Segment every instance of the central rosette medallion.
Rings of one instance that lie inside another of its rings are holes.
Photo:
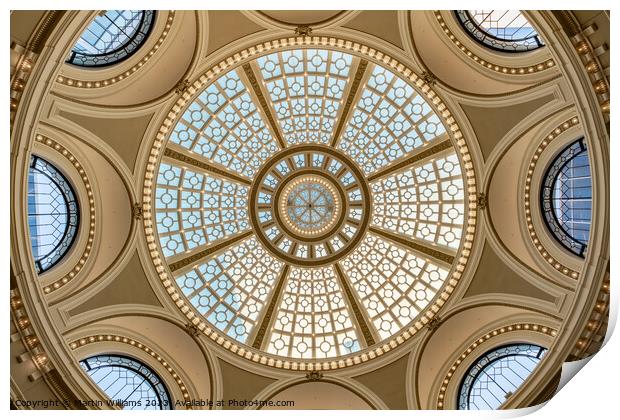
[[[252,186],[250,196],[250,219],[256,230],[258,239],[269,249],[286,262],[304,266],[318,266],[329,263],[348,253],[359,241],[367,227],[370,204],[370,194],[362,172],[346,155],[320,145],[301,145],[290,147],[274,156],[263,167]]]
[[[290,230],[309,239],[330,229],[336,223],[340,210],[340,202],[335,186],[323,177],[311,175],[297,177],[287,185],[280,197],[279,213],[285,224]]]

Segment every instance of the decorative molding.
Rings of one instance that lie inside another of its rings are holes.
[[[186,323],[184,328],[185,330],[190,336],[195,338],[200,336],[200,331],[196,326],[195,324],[189,322],[187,323]]]
[[[169,264],[169,269],[173,272],[177,271],[187,266],[192,264],[209,255],[211,255],[236,243],[252,235],[252,230],[248,230],[237,235],[221,241],[210,246],[189,256],[175,262]]]
[[[296,27],[294,32],[296,36],[301,36],[305,37],[313,35],[312,34],[312,29],[310,26],[304,25],[300,25]]]
[[[561,25],[568,36],[580,59],[586,72],[590,78],[595,93],[598,99],[601,110],[607,120],[608,120],[610,112],[610,91],[609,80],[602,66],[598,56],[604,53],[609,49],[608,45],[604,43],[595,48],[590,37],[594,33],[599,29],[593,24],[584,29],[581,26],[574,17],[571,11],[565,10],[552,11],[554,15]]]
[[[10,48],[20,55],[18,56],[13,74],[11,75],[10,88],[10,130],[12,134],[14,121],[21,98],[26,85],[38,56],[35,52],[14,43]]]
[[[340,284],[345,293],[348,302],[354,315],[358,325],[366,342],[367,346],[373,346],[376,342],[375,337],[376,333],[373,335],[374,330],[368,322],[362,313],[356,298],[352,291],[348,281],[339,263],[335,263],[334,266]]]
[[[425,82],[432,86],[434,86],[437,80],[437,77],[428,69],[424,71],[421,76],[424,81],[425,79]]]
[[[488,204],[488,197],[485,192],[484,194],[483,192],[478,194],[477,205],[479,210],[484,210],[487,208]]]
[[[216,64],[196,79],[170,109],[153,140],[145,169],[143,186],[144,226],[145,238],[154,267],[164,288],[183,314],[212,340],[229,351],[248,360],[264,365],[289,370],[316,371],[333,370],[357,365],[373,360],[394,349],[411,338],[427,324],[443,306],[455,288],[463,274],[472,249],[477,219],[477,191],[473,161],[463,134],[454,116],[434,90],[412,70],[389,55],[352,40],[326,36],[308,36],[304,37],[289,37],[266,41],[238,52]],[[445,124],[453,145],[460,156],[465,188],[465,223],[459,257],[455,262],[441,292],[432,304],[423,311],[416,320],[392,337],[352,355],[333,359],[301,361],[283,358],[262,352],[233,340],[203,320],[178,292],[171,271],[161,253],[154,225],[153,196],[158,164],[166,145],[171,128],[178,119],[182,109],[206,86],[227,71],[277,49],[290,47],[309,48],[323,47],[349,52],[363,59],[376,61],[397,74],[417,89],[420,93],[435,110]]]
[[[29,380],[33,381],[45,375],[54,369],[45,350],[43,348],[38,337],[31,324],[29,316],[25,309],[21,295],[18,288],[10,289],[10,299],[11,319],[19,333],[19,337],[24,345],[37,370],[35,373],[29,375]],[[26,354],[17,357],[18,362],[22,362],[26,360]],[[15,341],[13,338],[11,341]]]
[[[574,348],[570,354],[569,360],[579,360],[590,356],[596,353],[602,345],[607,331],[609,317],[610,297],[610,274],[609,267],[605,273],[605,277],[598,295],[596,303],[587,323],[580,337],[577,341]]]
[[[369,231],[390,241],[422,253],[432,258],[443,262],[452,265],[454,261],[455,257],[452,255],[447,254],[438,250],[424,245],[412,238],[406,238],[400,235],[396,234],[371,226]]]
[[[279,302],[282,291],[290,270],[290,265],[286,264],[282,269],[281,273],[274,288],[274,291],[270,299],[269,304],[259,325],[257,334],[253,341],[252,346],[253,347],[260,350],[267,332],[267,326],[271,323],[273,314],[276,308],[275,307],[276,303]]]
[[[278,143],[283,150],[287,145],[283,138],[278,125],[270,109],[265,96],[250,64],[246,62],[242,67],[246,76],[249,81],[253,91],[256,96],[263,111],[268,121]]]
[[[85,264],[91,252],[93,244],[95,231],[95,211],[94,196],[92,187],[84,169],[75,156],[58,142],[42,135],[38,134],[35,137],[35,141],[43,145],[50,147],[60,153],[71,162],[80,175],[86,190],[86,198],[88,202],[90,220],[88,228],[88,236],[86,246],[81,257],[75,266],[64,276],[60,279],[54,282],[51,286],[47,286],[43,288],[44,294],[49,294],[59,289],[67,284],[77,276]],[[86,219],[81,213],[80,217],[81,223],[85,223]]]
[[[21,339],[22,345],[29,351],[18,356],[17,361],[21,363],[27,360],[27,355],[29,355],[33,365],[36,370],[28,375],[28,380],[32,382],[42,379],[52,390],[59,398],[63,407],[67,409],[84,409],[84,407],[64,381],[62,377],[52,364],[37,335],[30,321],[30,319],[26,311],[18,288],[10,289],[10,300],[11,320],[16,328],[18,333],[10,335],[11,343]],[[13,276],[12,269],[11,276]]]
[[[143,216],[143,208],[141,204],[142,203],[134,203],[132,209],[132,214],[134,219],[137,220],[141,220]]]
[[[164,156],[169,158],[201,169],[224,177],[231,180],[244,185],[249,185],[252,183],[247,179],[239,176],[235,174],[219,168],[187,154],[167,147],[164,151]]]
[[[81,88],[88,88],[90,89],[106,87],[112,85],[121,81],[132,75],[146,64],[161,46],[169,33],[175,16],[175,11],[170,11],[167,20],[165,27],[160,36],[151,49],[145,54],[141,60],[137,62],[134,66],[124,72],[112,77],[106,79],[93,81],[73,78],[66,76],[58,75],[56,79],[58,83],[72,87]]]
[[[176,94],[181,94],[185,92],[189,86],[189,84],[190,84],[188,79],[184,79],[184,80],[178,82],[175,87],[175,90],[174,90]]]
[[[183,380],[171,365],[171,364],[155,351],[139,341],[125,336],[108,334],[106,335],[92,335],[83,337],[75,340],[69,343],[70,348],[74,351],[79,348],[87,345],[99,342],[104,342],[121,343],[133,346],[155,359],[172,377],[175,381],[181,392],[185,402],[185,407],[188,409],[192,409],[192,399]]]
[[[425,148],[417,152],[411,152],[409,157],[388,165],[383,169],[376,172],[368,176],[368,181],[371,182],[388,175],[396,171],[407,167],[415,163],[428,158],[451,148],[452,144],[448,135],[445,135],[446,139],[427,148]]]
[[[436,316],[432,318],[426,326],[429,331],[432,332],[436,331],[439,327],[441,325],[442,321],[441,317],[437,316]]]
[[[322,380],[323,376],[323,374],[322,372],[314,371],[310,371],[312,372],[308,372],[305,376],[308,381],[314,382]]]
[[[492,71],[499,73],[511,75],[523,75],[535,73],[543,71],[553,67],[556,65],[554,59],[548,59],[540,63],[528,66],[513,67],[500,65],[490,62],[477,55],[463,44],[458,38],[448,27],[444,20],[444,18],[439,10],[435,10],[434,15],[443,31],[454,44],[459,49],[468,57],[481,66]]]
[[[436,409],[443,410],[445,402],[446,392],[448,385],[452,379],[456,370],[475,349],[482,344],[492,338],[506,333],[518,331],[531,331],[545,334],[554,337],[557,335],[557,330],[540,324],[530,323],[517,323],[495,329],[480,337],[469,346],[452,365],[446,374],[441,386],[437,402]]]
[[[532,179],[535,168],[542,153],[554,139],[570,128],[579,124],[578,116],[574,116],[555,127],[541,142],[535,152],[529,164],[527,174],[526,172],[524,203],[525,208],[526,224],[529,235],[535,248],[547,263],[548,263],[557,271],[575,280],[579,277],[579,272],[571,269],[562,264],[545,249],[536,232],[532,218],[531,202],[532,198],[530,194],[532,187]],[[539,200],[538,195],[533,200]]]
[[[338,125],[334,131],[333,137],[330,143],[331,146],[336,146],[347,119],[349,113],[360,86],[361,82],[364,78],[368,64],[367,60],[362,59],[359,63],[355,74],[345,103],[339,120]]]
[[[597,57],[599,55],[596,50],[601,50],[605,51],[609,48],[604,44],[595,49],[592,45],[589,38],[581,33],[570,38],[573,45],[581,61],[586,72],[590,78],[594,92],[599,102],[600,110],[608,121],[610,113],[610,88],[608,80]]]

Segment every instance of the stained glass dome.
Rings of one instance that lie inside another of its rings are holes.
[[[213,339],[243,355],[262,355],[277,362],[332,361],[363,354],[368,348],[390,348],[419,330],[445,301],[460,276],[467,258],[463,254],[462,239],[474,231],[470,201],[476,184],[466,181],[462,152],[467,150],[456,123],[434,92],[412,73],[381,64],[359,51],[330,47],[272,49],[220,72],[210,72],[193,85],[191,96],[181,100],[163,129],[161,153],[145,189],[147,238],[153,237],[152,254],[168,290],[188,317]]]

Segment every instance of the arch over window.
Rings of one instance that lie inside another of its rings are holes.
[[[123,407],[128,410],[169,410],[173,409],[168,391],[160,377],[151,369],[143,363],[135,359],[125,356],[110,354],[105,354],[87,358],[81,361],[80,365],[102,391],[107,395],[114,405]]]
[[[591,220],[592,198],[592,186],[589,162],[585,142],[581,139],[572,143],[559,153],[548,168],[544,177],[541,192],[541,203],[543,216],[548,228],[556,239],[567,249],[578,256],[584,256],[589,236]]]
[[[67,60],[68,63],[84,67],[100,67],[115,64],[128,58],[138,50],[148,37],[154,24],[156,12],[152,10],[109,10],[99,14],[86,28],[74,46]]]
[[[455,12],[458,21],[468,34],[481,44],[492,49],[507,52],[522,52],[534,50],[545,45],[540,36],[521,12],[517,10],[459,10]]]
[[[488,352],[478,359],[469,369],[462,382],[459,390],[458,405],[458,410],[474,410],[497,409],[518,389],[532,372],[545,354],[547,350],[541,346],[523,343],[502,346]]]
[[[32,156],[30,165],[28,183],[28,221],[33,255],[37,272],[42,273],[56,264],[70,249],[75,239],[79,222],[79,209],[74,190],[67,179],[52,165],[40,157]]]

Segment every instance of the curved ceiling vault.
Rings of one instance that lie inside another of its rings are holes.
[[[11,15],[11,401],[14,408],[34,408],[26,401],[67,399],[59,408],[141,408],[166,409],[265,408],[319,408],[342,409],[440,409],[515,408],[541,403],[554,394],[563,361],[585,358],[598,350],[606,333],[609,298],[608,72],[603,37],[609,22],[606,13],[523,11],[135,11],[14,11]],[[201,403],[228,400],[228,408]]]

